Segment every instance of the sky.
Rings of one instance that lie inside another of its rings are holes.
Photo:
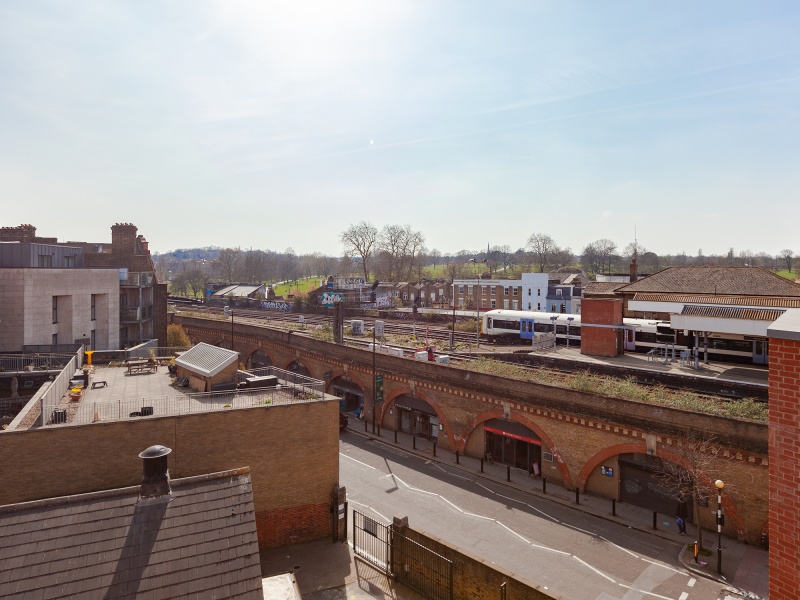
[[[522,248],[533,233],[545,233],[578,254],[587,243],[608,238],[622,248],[633,241],[658,254],[726,254],[729,248],[776,254],[786,247],[800,254],[800,3],[793,1],[615,2],[417,1],[95,1],[51,2],[4,0],[0,5],[0,209],[2,227],[31,222],[39,235],[65,240],[110,241],[110,226],[117,222],[134,222],[154,253],[208,245],[340,255],[340,232],[363,219],[378,227],[407,224],[424,234],[427,248],[447,253],[499,245]]]

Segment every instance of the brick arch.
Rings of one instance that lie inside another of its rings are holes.
[[[513,411],[508,417],[509,420],[519,423],[523,425],[532,431],[552,450],[556,447],[551,437],[537,424],[529,419],[524,415]],[[460,451],[464,450],[468,439],[480,425],[489,420],[496,418],[505,418],[503,408],[485,412],[475,417],[466,430],[466,435],[460,441]],[[556,462],[565,487],[572,487],[572,478],[568,468],[564,461],[559,459]]]
[[[366,384],[363,383],[358,376],[345,371],[342,369],[332,371],[331,376],[326,382],[325,389],[325,393],[331,393],[330,388],[334,380],[340,377],[345,377],[355,383],[359,387],[366,398],[367,396]]]
[[[255,348],[248,352],[244,363],[249,369],[251,364],[251,359],[255,353],[259,352],[259,351],[266,355],[274,365],[275,363],[274,359],[273,359],[272,355],[263,348],[257,346]]]
[[[439,421],[443,426],[449,440],[450,450],[455,451],[457,447],[455,443],[455,439],[452,428],[445,414],[441,409],[426,393],[418,391],[412,393],[410,387],[393,393],[383,402],[379,417],[379,423],[383,423],[384,417],[397,398],[403,395],[409,395],[423,400],[429,404],[437,414]]]
[[[602,450],[589,459],[581,470],[577,483],[582,492],[591,472],[604,461],[614,456],[629,453],[646,453],[647,449],[645,443],[628,443],[614,445]],[[737,532],[743,530],[744,524],[735,502],[730,496],[723,493],[722,500],[723,508],[730,518]],[[684,468],[689,468],[685,460],[679,455],[666,448],[659,448],[655,455]],[[701,483],[711,489],[716,489],[713,481],[707,477],[701,477]]]

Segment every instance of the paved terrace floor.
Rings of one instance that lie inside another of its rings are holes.
[[[155,373],[146,372],[128,375],[126,367],[114,367],[94,366],[89,385],[78,403],[71,403],[68,422],[73,424],[144,417],[204,412],[229,408],[243,408],[257,405],[307,402],[322,399],[309,388],[282,385],[277,388],[267,388],[256,390],[199,394],[188,389],[174,386],[175,377],[170,376],[166,367],[159,367]],[[103,381],[107,385],[98,385]]]

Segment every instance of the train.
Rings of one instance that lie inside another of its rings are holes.
[[[481,337],[491,343],[504,343],[508,344],[529,343],[539,340],[552,340],[555,324],[555,338],[558,345],[580,347],[581,327],[581,315],[517,310],[497,309],[483,313],[481,321]],[[624,318],[622,326],[623,332],[623,347],[624,351],[649,352],[664,348],[667,343],[677,358],[682,351],[690,355],[694,347],[694,336],[692,332],[686,332],[672,329],[669,321],[634,318]],[[765,352],[763,348],[764,340],[746,338],[742,336],[711,333],[708,339],[708,358],[719,361],[752,364],[761,364]],[[704,340],[700,338],[699,345],[701,356],[705,354]]]

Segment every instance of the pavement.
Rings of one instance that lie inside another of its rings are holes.
[[[685,568],[697,576],[719,581],[731,598],[763,599],[768,597],[768,551],[727,537],[722,538],[722,575],[717,575],[717,534],[704,530],[704,546],[711,551],[709,555],[700,555],[696,564],[690,546],[697,538],[697,529],[687,523],[687,536],[679,536],[673,515],[658,514],[656,520],[657,529],[653,529],[653,511],[617,501],[612,513],[612,503],[609,499],[581,493],[578,505],[574,492],[548,481],[544,492],[542,478],[532,478],[524,471],[512,468],[510,483],[506,465],[497,463],[489,464],[476,458],[460,456],[438,447],[434,456],[433,444],[417,437],[415,450],[413,437],[399,431],[396,444],[393,431],[383,431],[380,435],[364,432],[362,421],[351,417],[349,429],[342,435],[361,435],[450,467],[545,499],[682,545],[678,558]],[[304,600],[358,600],[375,599],[417,600],[423,598],[354,556],[348,544],[322,540],[299,545],[262,551],[262,576],[288,572],[294,573]]]

